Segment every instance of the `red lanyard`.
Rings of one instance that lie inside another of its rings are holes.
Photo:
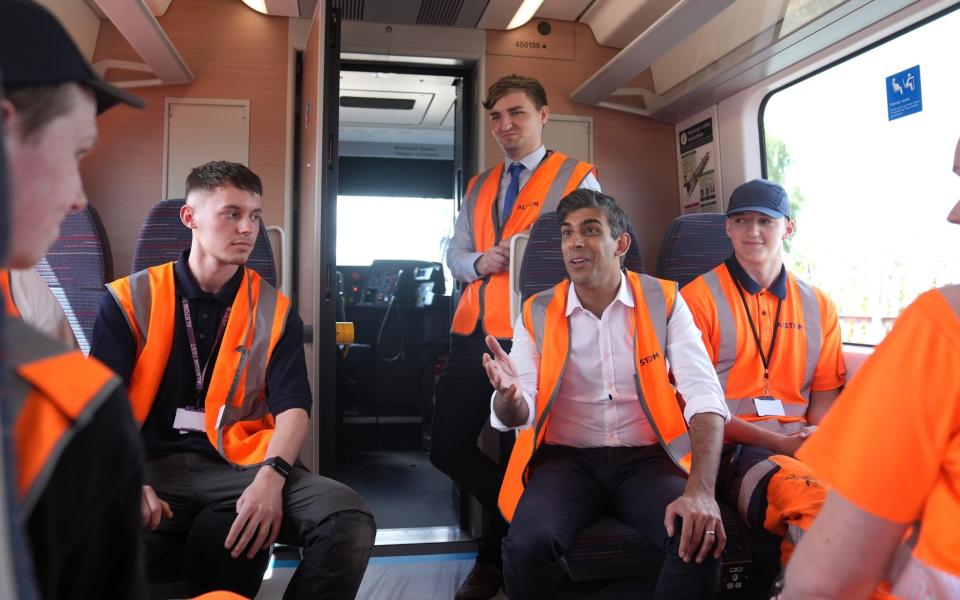
[[[220,322],[216,336],[205,364],[201,370],[197,343],[187,299],[181,297],[184,320],[194,368],[196,377],[195,387],[196,393],[196,404],[199,408],[204,385],[205,375],[211,359],[222,336],[223,336],[228,318],[231,311],[231,307],[227,307]]]

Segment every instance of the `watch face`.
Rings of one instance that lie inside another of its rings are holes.
[[[270,466],[284,477],[288,477],[291,469],[290,465],[283,459],[279,457],[269,457],[262,464]]]

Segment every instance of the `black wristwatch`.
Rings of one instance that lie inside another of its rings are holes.
[[[264,466],[270,466],[285,479],[289,477],[291,470],[291,465],[282,458],[278,456],[274,456],[265,459],[262,464]]]

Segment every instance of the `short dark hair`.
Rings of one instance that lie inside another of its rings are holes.
[[[226,161],[212,161],[194,168],[187,177],[185,197],[195,190],[212,191],[229,184],[240,190],[262,196],[262,184],[260,178],[245,165]]]
[[[538,111],[548,104],[546,92],[543,86],[537,79],[518,75],[512,74],[500,78],[488,88],[486,99],[481,103],[486,110],[491,109],[501,97],[513,91],[523,91],[534,105]]]
[[[74,102],[71,92],[71,87],[79,85],[73,82],[68,82],[59,84],[36,86],[31,86],[7,89],[6,96],[16,110],[21,124],[23,138],[28,138],[37,133],[45,126],[55,119],[67,113],[73,108]]]
[[[561,226],[571,212],[584,208],[599,208],[605,216],[610,228],[612,238],[617,239],[624,233],[628,231],[628,220],[624,211],[617,201],[612,197],[590,189],[581,188],[573,191],[561,200],[556,210],[558,221]]]

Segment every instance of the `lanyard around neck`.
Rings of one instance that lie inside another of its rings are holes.
[[[216,348],[222,337],[225,331],[226,324],[232,307],[227,307],[220,322],[216,336],[206,361],[201,370],[199,359],[198,347],[190,313],[188,302],[186,298],[181,298],[183,315],[191,353],[192,362],[196,377],[195,386],[197,406],[200,406],[200,401],[203,391],[205,376],[206,372]]]
[[[783,299],[778,297],[777,307],[774,322],[774,328],[769,347],[765,355],[759,335],[746,302],[744,293],[740,282],[734,278],[738,293],[744,307],[749,325],[759,354],[764,368],[764,395],[769,397],[769,370],[776,342]]]

